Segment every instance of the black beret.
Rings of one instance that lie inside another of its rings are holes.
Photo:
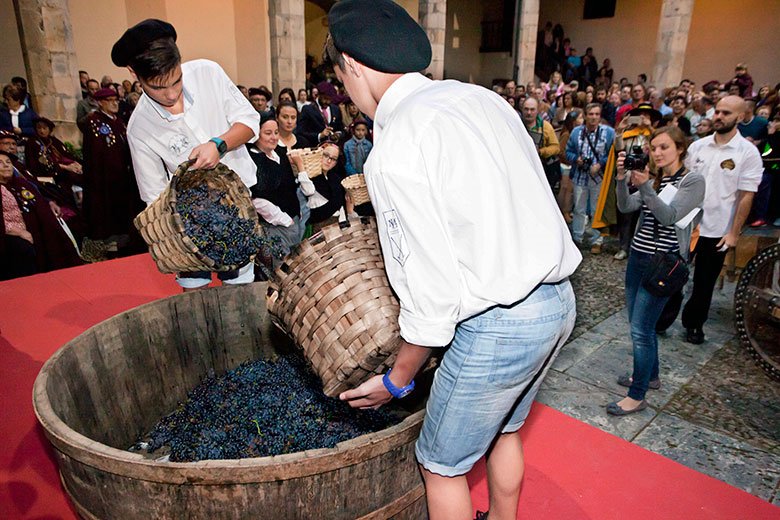
[[[54,122],[47,118],[45,117],[39,116],[33,119],[33,124],[36,125],[40,122],[44,124],[48,127],[50,131],[54,129],[56,127],[55,126]]]
[[[113,63],[119,67],[129,66],[133,59],[146,51],[151,43],[157,40],[165,38],[171,38],[176,42],[177,35],[174,27],[170,24],[164,21],[156,19],[147,19],[126,30],[122,36],[114,45],[112,49],[111,56]]]
[[[377,71],[388,73],[398,73],[417,72],[429,67],[432,55],[431,44],[425,32],[402,7],[391,0],[341,0],[332,7],[328,14],[329,30],[336,48],[352,57],[359,62]]]

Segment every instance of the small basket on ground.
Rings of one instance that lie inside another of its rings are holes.
[[[357,174],[346,177],[341,183],[342,185],[350,196],[354,205],[357,206],[370,201],[370,199],[366,183],[364,174]]]
[[[362,217],[326,227],[306,241],[302,242],[275,272],[275,278],[270,281],[266,300],[268,310],[274,323],[292,337],[307,358],[322,381],[324,393],[331,396],[358,385],[373,375],[383,373],[393,364],[400,342],[398,319],[400,307],[387,279],[379,243],[376,222],[373,218]]]
[[[288,157],[299,156],[303,161],[304,169],[307,173],[308,177],[311,178],[318,176],[322,173],[322,148],[304,148],[302,149],[293,149],[288,152]],[[298,172],[297,168],[291,159],[290,162],[294,173],[297,174]]]
[[[244,261],[231,264],[223,264],[207,256],[203,251],[187,233],[183,219],[177,210],[177,197],[182,191],[205,185],[212,191],[224,194],[220,204],[236,207],[240,218],[254,222],[253,232],[256,237],[262,234],[256,211],[252,203],[249,191],[236,173],[221,163],[213,170],[188,170],[190,161],[180,164],[169,184],[159,197],[134,219],[134,224],[149,247],[150,253],[162,273],[171,273],[201,271],[227,271],[236,269],[252,259],[253,254]]]

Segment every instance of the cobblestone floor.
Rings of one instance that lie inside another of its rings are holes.
[[[571,339],[575,338],[621,309],[625,306],[624,287],[624,280],[626,260],[614,260],[613,254],[617,252],[617,245],[614,240],[606,239],[603,252],[599,255],[592,255],[588,252],[583,252],[583,261],[571,280],[576,296],[578,313]]]
[[[631,369],[631,345],[624,310],[623,281],[626,262],[614,260],[615,242],[610,240],[599,257],[585,251],[582,265],[571,279],[577,296],[578,314],[575,330],[553,365],[538,397],[539,401],[581,420],[774,503],[780,506],[780,383],[769,378],[740,347],[733,324],[733,293],[735,284],[727,282],[715,292],[709,322],[705,325],[706,343],[697,346],[683,342],[684,332],[678,320],[659,340],[662,388],[648,394],[649,408],[643,412],[620,418],[607,416],[605,405],[625,396],[625,389],[617,385],[616,378]]]

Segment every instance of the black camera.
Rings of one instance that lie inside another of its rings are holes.
[[[643,171],[649,162],[649,156],[645,154],[641,146],[632,146],[630,153],[627,154],[624,161],[624,169],[628,171]]]
[[[581,168],[584,170],[590,169],[593,164],[594,160],[592,157],[583,157],[582,160],[582,164]]]
[[[343,136],[343,132],[339,131],[334,131],[327,137],[330,141],[338,143],[342,138]]]

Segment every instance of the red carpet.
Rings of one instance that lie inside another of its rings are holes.
[[[33,382],[43,363],[63,344],[87,328],[119,312],[180,291],[171,276],[160,275],[148,254],[0,283],[0,447],[0,519],[71,519],[76,517],[61,489],[53,456],[32,412],[31,394]],[[780,509],[751,495],[541,405],[536,405],[523,432],[526,456],[526,472],[518,519],[642,519],[780,519]],[[488,508],[484,464],[475,468],[469,476],[475,508]]]

